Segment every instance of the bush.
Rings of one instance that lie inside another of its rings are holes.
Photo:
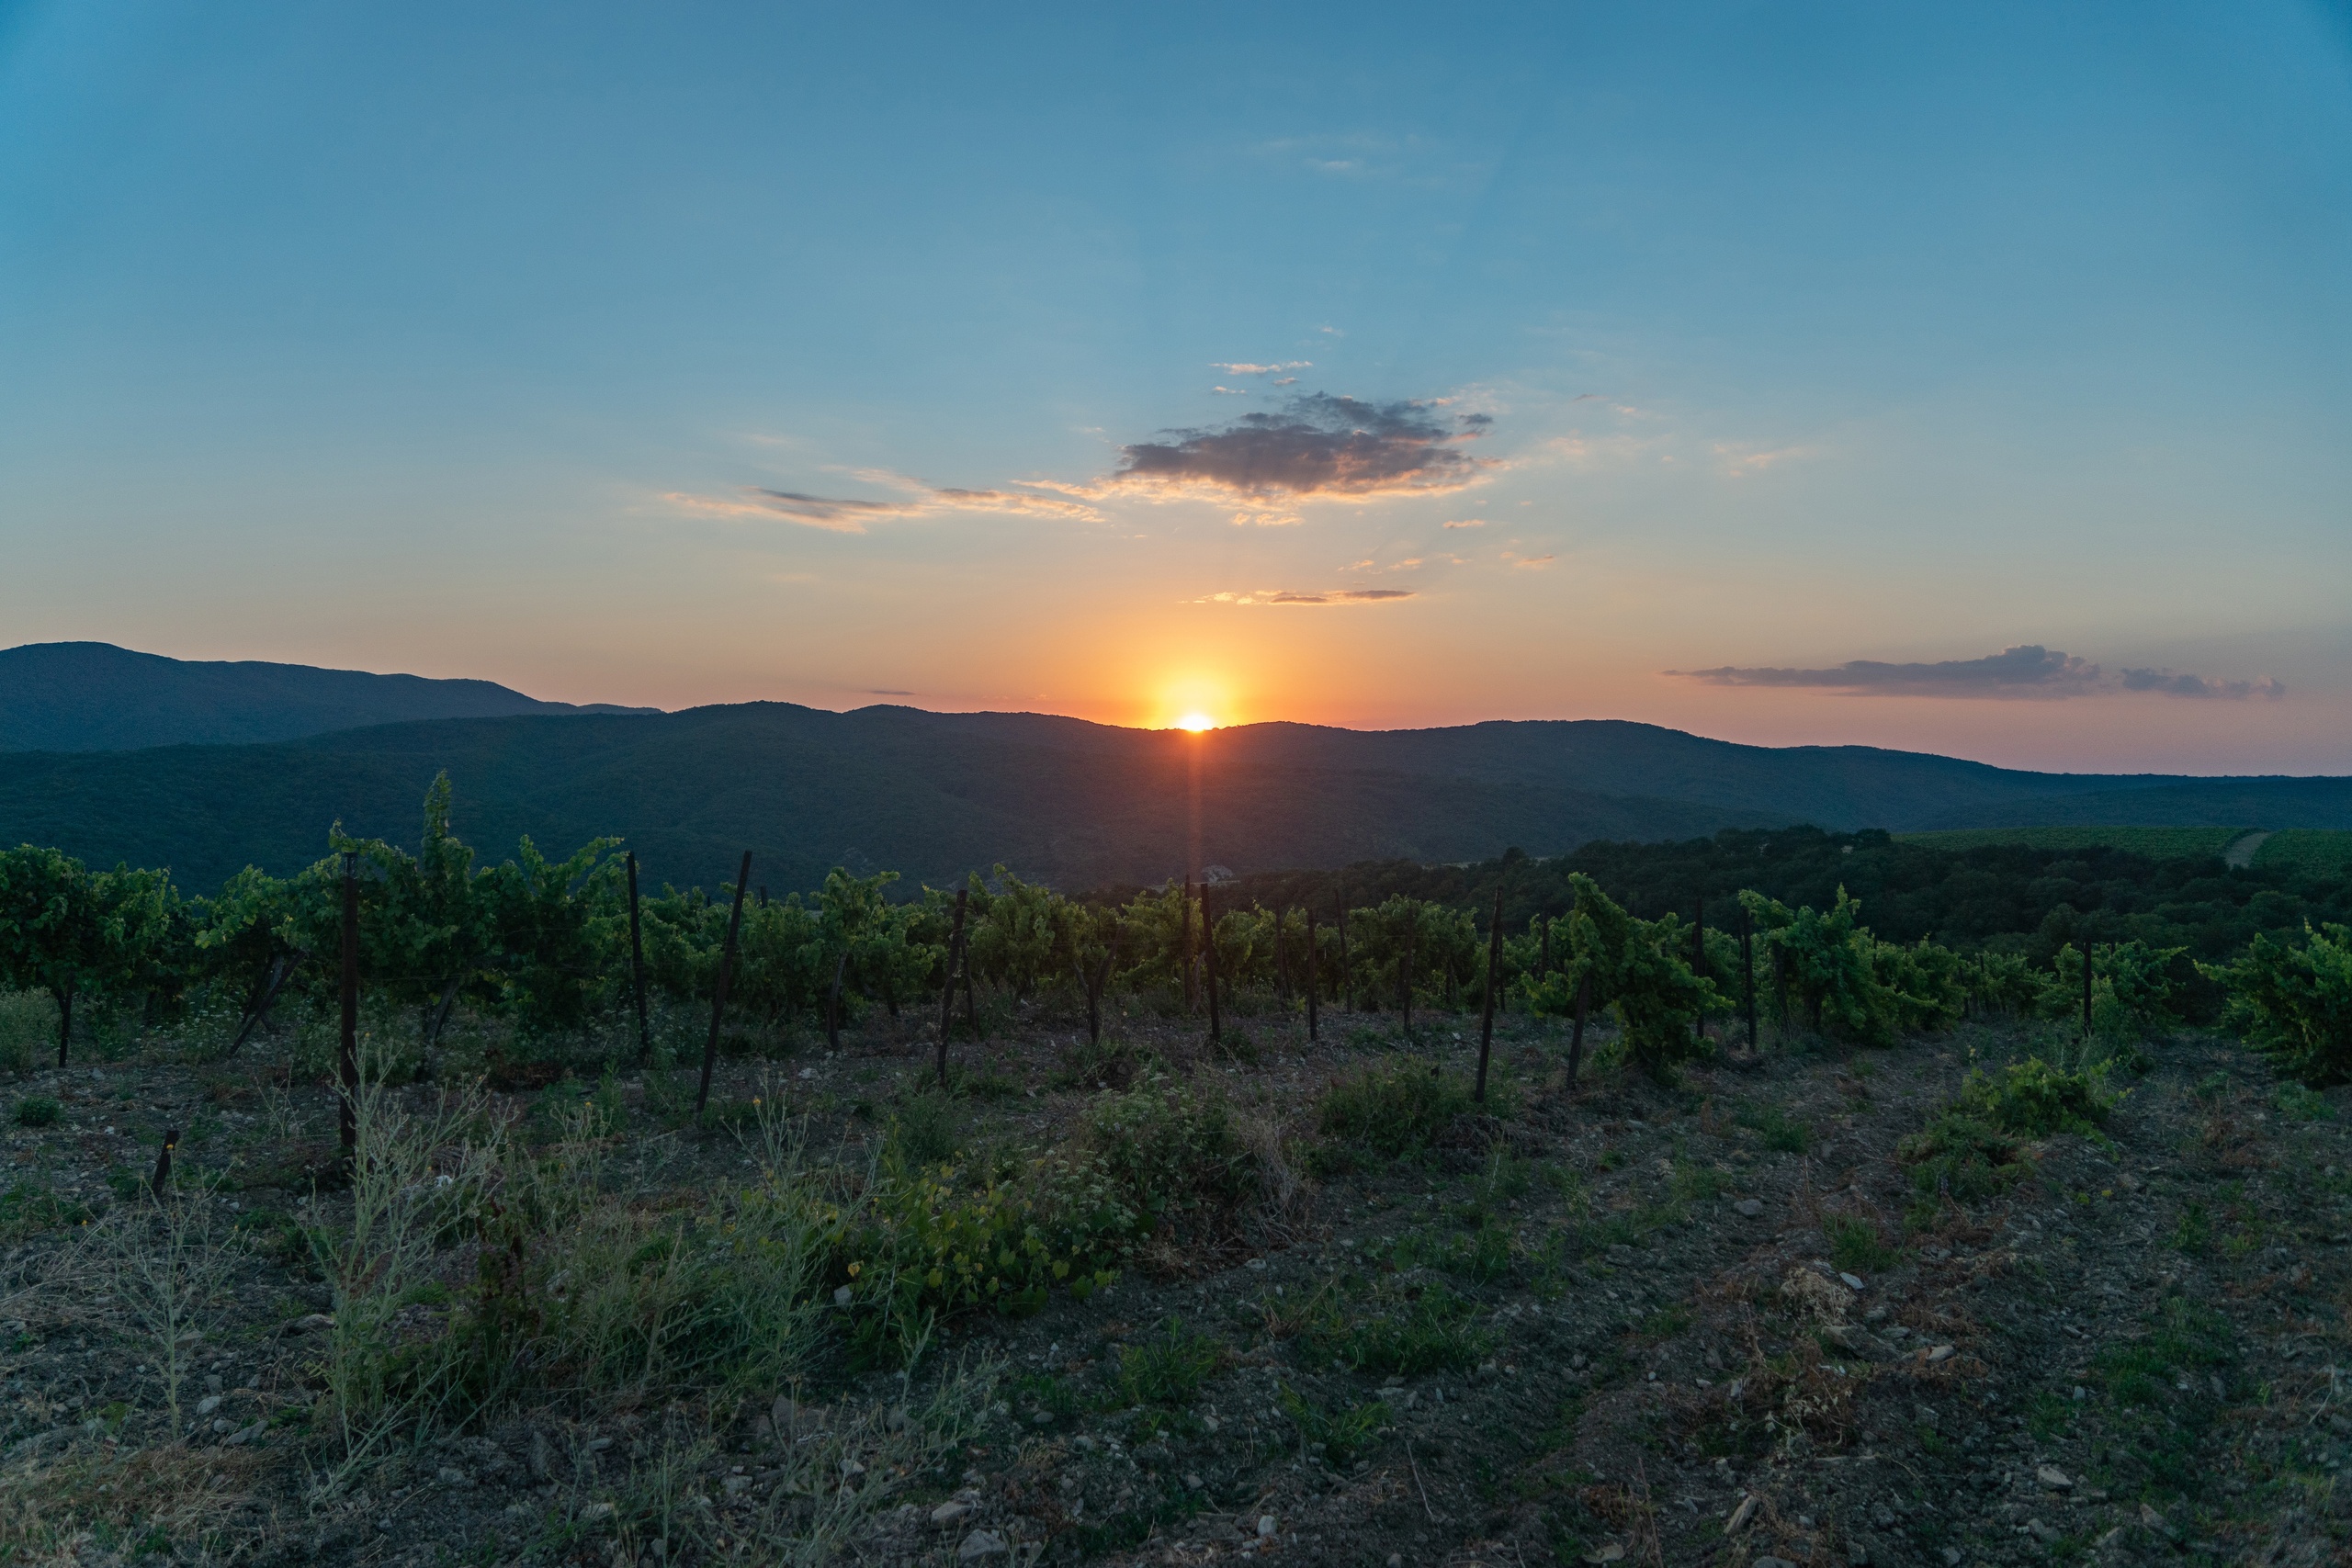
[[[1875,1224],[1852,1216],[1837,1216],[1825,1221],[1824,1231],[1830,1247],[1831,1260],[1839,1270],[1859,1273],[1883,1271],[1899,1260],[1899,1254],[1883,1242]]]
[[[1258,1163],[1240,1142],[1224,1100],[1157,1077],[1135,1089],[1093,1108],[1079,1140],[1086,1160],[1115,1191],[1119,1201],[1142,1218],[1147,1230],[1204,1224],[1214,1228],[1258,1190]]]
[[[2004,1133],[2022,1137],[2042,1137],[2064,1132],[2089,1133],[2106,1121],[2113,1102],[2102,1090],[2098,1070],[2070,1072],[2057,1068],[2035,1056],[2010,1065],[1994,1077],[1973,1072],[1962,1090],[1961,1107]]]
[[[33,1128],[49,1126],[58,1122],[62,1113],[62,1104],[53,1098],[33,1096],[19,1100],[15,1108],[14,1118],[17,1124]]]
[[[1915,1188],[1922,1197],[1975,1203],[1988,1199],[2030,1172],[2030,1164],[2011,1138],[1984,1121],[1959,1110],[1947,1110],[1918,1133],[1898,1144],[1898,1159],[1913,1168]]]
[[[1345,1467],[1372,1444],[1391,1421],[1392,1413],[1385,1402],[1376,1399],[1336,1411],[1328,1411],[1284,1384],[1278,1384],[1278,1402],[1298,1433],[1302,1451],[1320,1456],[1335,1467]]]
[[[2331,923],[2315,931],[2307,925],[2300,944],[2258,933],[2237,962],[2225,967],[2199,967],[2228,988],[2227,1021],[2282,1071],[2314,1088],[2352,1078],[2352,927]]]
[[[1459,1077],[1411,1057],[1396,1056],[1368,1066],[1330,1084],[1318,1111],[1319,1131],[1389,1158],[1400,1158],[1427,1149],[1456,1118],[1474,1109],[1470,1084]]]
[[[40,992],[0,990],[0,1070],[28,1071],[44,1051],[53,1052],[57,1030],[57,1006],[48,995]]]

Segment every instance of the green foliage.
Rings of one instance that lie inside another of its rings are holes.
[[[1805,1124],[1791,1117],[1776,1102],[1745,1107],[1736,1115],[1739,1122],[1757,1131],[1765,1148],[1776,1152],[1804,1154],[1809,1146],[1810,1132]]]
[[[2030,1163],[2011,1137],[1981,1119],[1962,1110],[1949,1110],[1933,1118],[1921,1132],[1904,1138],[1897,1146],[1897,1158],[1912,1168],[1915,1189],[1922,1198],[1973,1204],[1989,1199],[2030,1173]]]
[[[2228,987],[2228,1020],[2282,1071],[2314,1088],[2352,1078],[2352,927],[2334,923],[2316,930],[2306,927],[2299,942],[2259,933],[2234,964],[2204,971]]]
[[[1311,1365],[1331,1365],[1353,1371],[1412,1376],[1437,1371],[1465,1371],[1476,1367],[1493,1344],[1493,1332],[1477,1324],[1478,1305],[1440,1284],[1419,1287],[1388,1284],[1344,1300],[1337,1290],[1325,1290],[1309,1311],[1299,1342],[1302,1357]]]
[[[1938,1028],[1959,1016],[1966,995],[1958,955],[1924,941],[1907,947],[1878,941],[1859,920],[1860,906],[1840,885],[1834,904],[1826,913],[1808,907],[1793,909],[1753,891],[1740,896],[1770,962],[1759,962],[1772,982],[1763,987],[1771,1014],[1783,1023],[1802,1023],[1819,1032],[1869,1045],[1891,1045],[1900,1031]]]
[[[125,994],[148,987],[180,970],[177,949],[186,937],[187,919],[167,873],[121,868],[93,874],[78,861],[50,849],[27,844],[0,853],[0,987],[46,991],[58,1006],[58,1060],[66,1059],[74,1001],[86,993],[103,997],[111,988]]]
[[[57,1010],[52,998],[37,991],[0,990],[0,1071],[24,1071],[31,1068],[44,1043],[53,1043],[57,1033]]]
[[[1832,1216],[1824,1222],[1824,1232],[1830,1247],[1831,1262],[1839,1269],[1859,1274],[1888,1269],[1900,1260],[1900,1254],[1883,1241],[1876,1224],[1856,1216]]]
[[[1257,1189],[1258,1165],[1238,1138],[1227,1106],[1212,1093],[1165,1078],[1152,1077],[1127,1093],[1096,1104],[1086,1116],[1078,1143],[1091,1168],[1111,1184],[1123,1206],[1140,1217],[1147,1231],[1168,1226],[1179,1233],[1216,1229]]]
[[[16,1104],[13,1120],[19,1125],[30,1128],[45,1127],[55,1124],[62,1118],[62,1107],[59,1100],[46,1096],[30,1096],[19,1100]]]
[[[2153,860],[2216,857],[2247,830],[2242,828],[2052,826],[2045,827],[1952,829],[1898,834],[1898,841],[1949,852],[2012,845],[2041,850],[2065,851],[2097,848],[2113,849]]]
[[[1521,986],[1532,1010],[1544,1016],[1572,1014],[1580,987],[1590,1008],[1610,1008],[1618,1019],[1625,1049],[1653,1077],[1668,1078],[1677,1064],[1700,1055],[1696,1026],[1701,1010],[1724,1011],[1730,1000],[1691,968],[1692,939],[1676,914],[1653,922],[1635,919],[1607,897],[1591,878],[1577,874],[1568,878],[1576,901],[1566,930],[1565,956],[1555,950],[1558,966],[1553,973]]]
[[[2019,1137],[2039,1138],[2063,1132],[2092,1133],[2106,1121],[2114,1102],[2103,1089],[2099,1071],[2064,1071],[2037,1057],[2030,1057],[1990,1075],[1973,1071],[1963,1085],[1960,1098],[1961,1110],[2003,1133]]]
[[[2182,1022],[2180,976],[2194,974],[2184,947],[2155,948],[2137,940],[2111,944],[2095,944],[2091,953],[2092,975],[2091,1022],[2094,1037],[2109,1044],[2131,1047]],[[2038,1005],[2041,1015],[2071,1025],[2082,1017],[2083,955],[2073,943],[2061,946],[2048,972],[2040,976]]]
[[[1331,1083],[1318,1106],[1317,1125],[1323,1134],[1390,1159],[1410,1156],[1430,1148],[1453,1121],[1474,1108],[1470,1085],[1458,1077],[1412,1056],[1393,1055],[1367,1065]]]
[[[1394,1414],[1385,1403],[1377,1399],[1329,1410],[1283,1383],[1278,1385],[1278,1404],[1297,1432],[1302,1453],[1322,1458],[1334,1467],[1345,1467],[1367,1450],[1390,1424]]]
[[[2286,829],[2274,832],[2257,848],[2253,863],[2256,868],[2293,875],[2342,879],[2352,867],[2352,831],[2338,829]]]
[[[1171,1315],[1156,1337],[1121,1348],[1117,1383],[1121,1393],[1130,1404],[1188,1404],[1225,1359],[1225,1346],[1212,1335],[1187,1327]]]

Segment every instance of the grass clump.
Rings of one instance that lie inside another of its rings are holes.
[[[19,1125],[30,1128],[47,1127],[55,1124],[62,1115],[62,1104],[55,1099],[43,1096],[29,1096],[17,1100],[14,1110],[14,1121]]]
[[[1900,1254],[1883,1242],[1876,1226],[1866,1220],[1851,1216],[1834,1216],[1824,1222],[1824,1232],[1828,1242],[1832,1262],[1839,1270],[1856,1273],[1881,1271],[1899,1262]]]
[[[1777,1104],[1746,1108],[1737,1117],[1739,1123],[1758,1133],[1763,1147],[1770,1151],[1803,1154],[1809,1148],[1810,1132],[1804,1123],[1790,1117]]]
[[[1391,1056],[1331,1083],[1317,1113],[1319,1130],[1326,1135],[1389,1159],[1405,1158],[1429,1149],[1453,1122],[1475,1107],[1470,1085],[1462,1078],[1409,1056]]]
[[[1284,1384],[1278,1385],[1278,1403],[1298,1434],[1302,1454],[1323,1459],[1335,1467],[1344,1467],[1367,1450],[1388,1426],[1393,1413],[1385,1403],[1377,1399],[1341,1408],[1327,1409]]]
[[[1964,1110],[2001,1132],[2018,1137],[2043,1137],[2064,1132],[2093,1133],[2105,1122],[2115,1101],[2105,1092],[2098,1068],[2069,1072],[2054,1066],[2037,1056],[2006,1066],[1996,1076],[1973,1072],[1962,1089],[1960,1103]]]
[[[1476,1324],[1478,1305],[1439,1283],[1421,1288],[1381,1289],[1342,1303],[1337,1292],[1326,1292],[1310,1312],[1301,1336],[1301,1355],[1310,1362],[1355,1371],[1415,1375],[1437,1371],[1474,1369],[1493,1345],[1493,1334]]]
[[[1971,1203],[1985,1201],[2030,1172],[2030,1162],[2013,1139],[1980,1119],[1962,1111],[1948,1110],[1897,1145],[1898,1159],[1912,1168],[1915,1190],[1921,1198]]]
[[[2145,1334],[2128,1342],[2107,1346],[2093,1359],[2091,1372],[2118,1407],[2118,1440],[2111,1451],[2111,1461],[2126,1476],[2164,1492],[2186,1495],[2199,1490],[2208,1469],[2199,1459],[2205,1438],[2219,1420],[2229,1393],[2222,1370],[2237,1359],[2230,1321],[2211,1309],[2177,1295],[2162,1303]]]
[[[1119,1390],[1131,1404],[1188,1404],[1225,1359],[1225,1346],[1213,1336],[1189,1327],[1171,1315],[1157,1336],[1142,1343],[1122,1348],[1118,1375]]]

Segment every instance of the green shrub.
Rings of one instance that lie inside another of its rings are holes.
[[[1776,1104],[1744,1109],[1737,1117],[1738,1122],[1759,1133],[1763,1145],[1769,1151],[1804,1154],[1809,1146],[1809,1130],[1805,1124],[1790,1117]]]
[[[1468,1082],[1412,1056],[1393,1056],[1367,1066],[1330,1084],[1317,1111],[1320,1132],[1393,1160],[1429,1149],[1454,1120],[1475,1108]],[[1498,1087],[1490,1080],[1490,1095]]]
[[[1216,1227],[1257,1190],[1259,1166],[1237,1135],[1228,1108],[1219,1097],[1155,1077],[1129,1092],[1096,1105],[1088,1115],[1078,1142],[1085,1160],[1109,1184],[1122,1204],[1142,1217],[1145,1229]]]
[[[1973,1071],[1962,1089],[1959,1102],[1963,1110],[2004,1133],[2021,1137],[2042,1137],[2064,1132],[2089,1133],[2106,1121],[2114,1101],[2103,1091],[2098,1070],[2070,1072],[2053,1066],[2037,1056],[2008,1065],[1994,1077]]]
[[[945,1095],[920,1090],[908,1096],[899,1108],[892,1133],[905,1159],[918,1167],[944,1164],[954,1158],[959,1148],[960,1132],[951,1105]]]
[[[1476,1323],[1478,1305],[1439,1284],[1421,1289],[1391,1285],[1346,1302],[1334,1291],[1326,1292],[1310,1311],[1301,1338],[1301,1354],[1309,1363],[1334,1366],[1355,1371],[1415,1375],[1433,1371],[1474,1369],[1491,1347],[1494,1336]]]
[[[14,1119],[18,1125],[35,1128],[54,1125],[62,1115],[62,1107],[60,1101],[52,1098],[40,1096],[30,1096],[18,1100],[14,1110]]]
[[[1898,1158],[1913,1168],[1915,1188],[1922,1197],[1975,1203],[1988,1199],[2030,1173],[2030,1164],[2013,1140],[1996,1127],[1962,1111],[1948,1110],[1898,1145]]]
[[[1180,1404],[1189,1403],[1225,1359],[1226,1348],[1214,1336],[1186,1327],[1172,1315],[1156,1337],[1121,1349],[1118,1377],[1120,1391],[1131,1404]]]
[[[2267,934],[2256,934],[2242,957],[2229,966],[2203,966],[2203,973],[2228,987],[2227,1020],[2284,1072],[2314,1088],[2352,1078],[2352,927],[2330,923],[2315,931],[2307,925],[2301,943],[2282,942]]]
[[[0,1070],[28,1071],[42,1055],[54,1053],[58,1025],[56,1004],[48,994],[37,991],[0,990]]]
[[[1824,1233],[1829,1243],[1831,1260],[1839,1270],[1859,1273],[1881,1271],[1896,1264],[1900,1255],[1883,1242],[1875,1224],[1853,1216],[1834,1216],[1824,1222]]]

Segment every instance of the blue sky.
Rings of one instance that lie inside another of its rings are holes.
[[[1046,709],[1150,724],[1186,711],[1380,726],[1505,717],[1630,716],[1761,741],[1868,741],[2054,767],[2352,773],[2352,17],[2342,6],[2219,6],[1263,8],[19,5],[0,11],[0,641],[93,637],[161,652],[489,676],[549,697],[683,705],[753,697]]]

